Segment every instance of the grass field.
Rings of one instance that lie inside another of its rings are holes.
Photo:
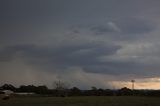
[[[8,100],[0,100],[0,106],[160,106],[160,98],[156,97],[139,97],[133,96],[135,97],[119,96],[109,97],[105,96],[107,97],[13,97]]]

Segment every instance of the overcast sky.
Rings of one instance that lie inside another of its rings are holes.
[[[44,84],[51,87],[55,80],[61,80],[67,82],[72,86],[76,86],[84,89],[88,89],[92,86],[107,88],[118,88],[126,86],[130,88],[130,80],[135,79],[137,83],[136,87],[140,89],[146,89],[151,88],[156,89],[160,89],[160,20],[160,0],[0,0],[0,85],[6,83],[10,83],[17,86],[24,84],[31,84],[40,85]]]

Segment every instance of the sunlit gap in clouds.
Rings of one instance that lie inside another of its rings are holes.
[[[149,89],[159,90],[160,88],[160,78],[156,77],[158,78],[149,78],[139,79],[135,79],[134,88],[135,89],[144,89],[145,90],[146,89],[151,90]],[[111,81],[112,85],[113,85],[114,89],[119,89],[125,87],[132,89],[132,82],[130,81]]]

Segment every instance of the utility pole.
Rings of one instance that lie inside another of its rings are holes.
[[[132,86],[132,90],[134,90],[134,86],[135,80],[131,80]]]

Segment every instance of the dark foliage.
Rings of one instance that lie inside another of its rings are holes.
[[[16,89],[13,85],[9,84],[5,84],[0,87],[3,91],[4,88],[4,90],[8,90],[15,91]]]
[[[126,87],[122,88],[118,90],[105,89],[99,88],[98,89],[95,87],[91,87],[91,90],[80,90],[79,88],[75,87],[68,89],[48,89],[47,86],[43,85],[42,86],[28,85],[22,85],[18,88],[17,88],[10,84],[5,84],[0,87],[1,89],[1,91],[6,90],[10,90],[16,92],[20,92],[33,93],[42,95],[53,96],[65,97],[68,96],[156,96],[156,97],[160,96],[160,90],[132,90]],[[9,99],[8,96],[7,98],[3,98],[5,99]],[[3,93],[2,91],[1,93]]]

